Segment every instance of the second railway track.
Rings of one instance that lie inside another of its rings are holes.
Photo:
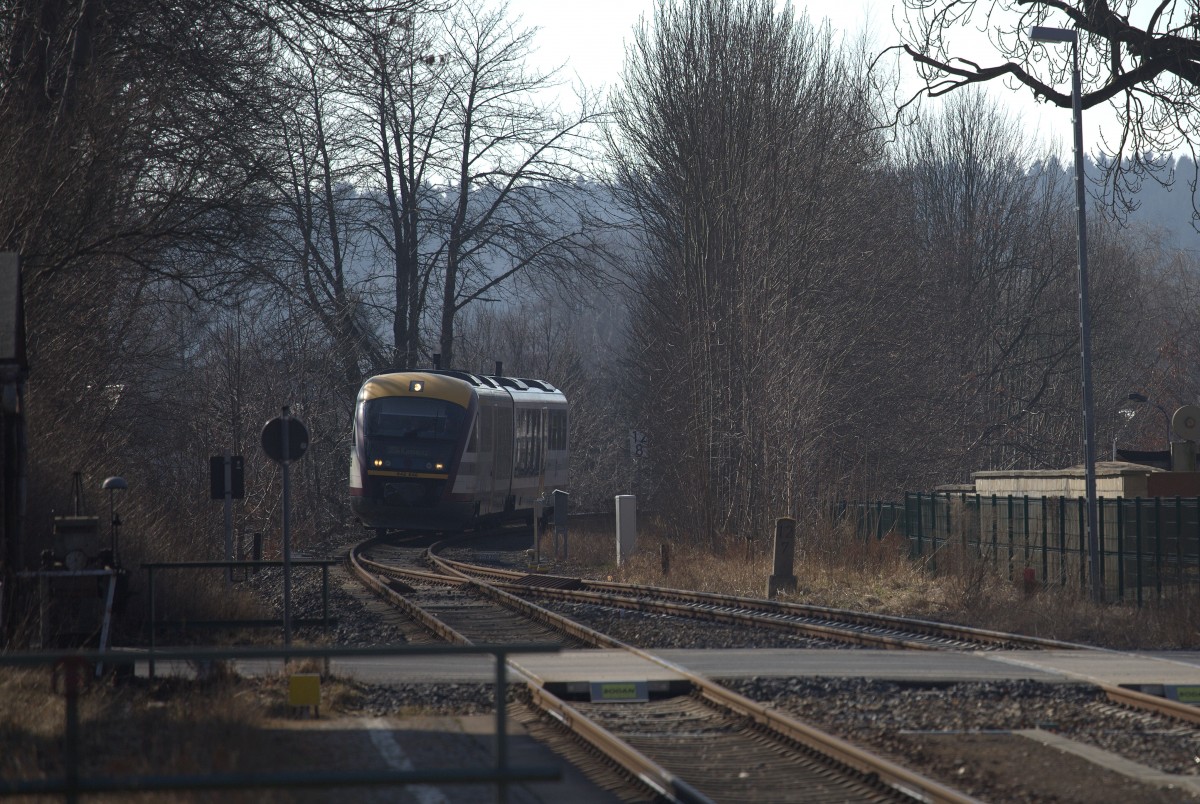
[[[968,797],[784,715],[772,712],[703,678],[685,673],[693,693],[637,702],[600,705],[564,701],[532,679],[528,679],[530,701],[541,711],[649,788],[653,795],[675,801],[894,801],[898,800],[967,801]],[[433,631],[452,641],[529,642],[529,627],[512,630],[510,618],[495,614],[501,608],[553,633],[548,639],[561,646],[573,639],[599,646],[620,648],[648,662],[653,657],[519,598],[491,583],[469,578],[457,570],[430,571],[414,565],[412,553],[404,550],[403,567],[376,559],[397,556],[390,547],[372,550],[372,558],[365,558],[362,548],[351,552],[351,563],[363,581],[392,598]],[[486,616],[470,613],[486,599]],[[435,593],[420,589],[424,584],[438,588]],[[448,607],[443,604],[448,594],[456,600]]]
[[[824,642],[953,651],[1007,650],[1086,652],[1086,647],[900,617],[875,618],[873,615],[755,599],[593,581],[456,561],[415,549],[376,544],[369,552],[373,568],[367,571],[382,586],[410,589],[410,598],[425,581],[442,588],[466,588],[534,620],[570,622],[554,610],[626,612],[616,617],[632,623],[658,621],[660,629],[675,632],[691,628],[697,635],[722,629],[783,635],[795,628],[794,620],[812,620],[826,632]],[[789,757],[797,751],[825,756],[828,767],[851,771],[844,783],[853,787],[866,781],[868,789],[879,770],[865,770],[879,757],[863,760],[863,765],[836,758],[837,752],[826,749],[837,740],[820,730],[746,699],[748,708],[723,707],[732,719],[721,726],[696,713],[697,700],[711,703],[731,692],[700,677],[692,677],[691,695],[656,698],[642,704],[591,704],[574,700],[558,701],[546,688],[529,681],[530,698],[543,718],[575,730],[572,740],[587,732],[589,750],[624,766],[627,778],[655,780],[646,788],[649,798],[664,797],[671,800],[761,800],[761,789],[747,794],[749,798],[739,799],[736,790],[751,789],[744,777],[724,775],[711,761],[690,764],[679,757],[698,756],[702,753],[678,747],[688,738],[638,741],[671,724],[702,723],[696,730],[699,745],[705,735],[731,733],[748,726],[756,737],[773,745],[761,759],[763,769],[770,769],[779,756]],[[1199,719],[1195,709],[1149,695],[1097,684],[1110,704],[1072,715],[1072,722],[1101,719],[1112,723],[1141,723],[1140,717],[1165,717],[1194,724]],[[944,788],[910,771],[891,765],[897,775],[877,790],[859,794],[832,794],[836,800],[873,800],[870,796],[900,795],[926,800],[968,800],[951,788]],[[594,625],[549,626],[555,634],[579,629],[581,643],[612,646],[621,644],[603,632],[612,633],[611,619],[584,620]],[[524,551],[487,550],[482,554],[490,561],[520,564]],[[1195,739],[1195,727],[1181,726],[1161,739],[1189,743]],[[507,641],[501,632],[485,630],[476,637],[485,641]],[[781,727],[774,737],[757,731],[765,720]],[[934,737],[884,737],[884,745]],[[642,717],[651,725],[641,731],[625,728]],[[1155,712],[1144,716],[1119,718],[1119,711]],[[786,793],[766,794],[771,800],[787,800]],[[1019,744],[1007,749],[1019,754],[1030,749]],[[798,630],[811,632],[814,622],[804,622]],[[660,705],[668,715],[649,717]],[[622,707],[631,711],[627,721],[618,714]],[[987,731],[986,707],[979,727]],[[627,646],[631,653],[650,658],[650,655]],[[787,688],[778,685],[762,685],[762,690]],[[736,757],[742,749],[729,747],[729,755]],[[560,646],[571,642],[558,636]]]

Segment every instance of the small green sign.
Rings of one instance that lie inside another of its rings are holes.
[[[645,702],[649,700],[647,682],[643,681],[633,682],[590,682],[591,701],[595,703],[610,702]]]
[[[1172,697],[1179,702],[1187,704],[1200,704],[1200,686],[1191,685],[1193,686],[1177,686],[1173,688],[1174,695]]]

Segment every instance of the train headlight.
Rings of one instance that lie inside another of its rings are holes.
[[[443,470],[444,468],[444,464],[440,463],[436,463],[438,464],[435,464],[435,469],[438,470]]]
[[[382,459],[374,459],[373,463],[375,467],[382,467],[384,463]]]
[[[420,380],[414,380],[410,382],[409,388],[410,392],[417,393],[423,392],[424,388],[424,383]]]

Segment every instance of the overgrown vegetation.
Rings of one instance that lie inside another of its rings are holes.
[[[881,540],[860,538],[845,524],[820,523],[798,527],[794,573],[798,581],[795,592],[779,594],[779,599],[817,605],[939,620],[990,629],[1122,649],[1195,649],[1200,647],[1200,610],[1195,589],[1170,592],[1159,605],[1098,605],[1074,589],[1007,580],[987,562],[947,552],[939,553],[936,573],[924,563],[910,560],[908,543],[892,534]],[[773,565],[771,536],[762,533],[755,538],[728,537],[711,546],[681,537],[673,525],[653,517],[640,526],[637,552],[619,567],[615,562],[615,544],[611,527],[590,526],[572,533],[570,569],[586,575],[625,582],[756,597],[764,596]],[[662,551],[667,548],[670,571],[663,572]]]

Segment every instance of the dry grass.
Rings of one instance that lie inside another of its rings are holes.
[[[1200,648],[1200,592],[1194,590],[1139,608],[1129,604],[1096,605],[1073,590],[1057,587],[1027,589],[996,572],[986,561],[970,560],[949,550],[940,551],[934,563],[909,560],[907,543],[899,536],[862,540],[849,527],[826,525],[808,528],[798,526],[794,569],[798,588],[778,598],[810,604],[936,619],[998,630],[1128,649]],[[772,540],[728,537],[704,546],[673,531],[667,523],[650,520],[639,523],[638,550],[620,566],[616,566],[612,524],[575,527],[570,534],[571,558],[554,569],[618,581],[748,596],[765,596],[768,576],[772,573]],[[669,572],[664,575],[661,557],[664,547],[669,551]]]
[[[316,664],[292,663],[286,673],[251,679],[217,671],[205,682],[178,679],[134,680],[121,684],[87,683],[79,693],[81,776],[110,777],[263,772],[318,768],[331,759],[328,741],[311,742],[311,736],[289,727],[283,720],[290,717],[286,703],[287,675],[294,672],[317,672]],[[0,778],[22,781],[62,777],[64,770],[65,699],[61,690],[51,690],[50,668],[31,670],[0,669]],[[139,797],[156,801],[295,801],[295,791],[280,790],[239,793],[164,793]],[[322,681],[322,719],[339,714],[343,704],[353,705],[356,694],[351,686],[334,678]],[[97,798],[128,801],[129,794]],[[307,755],[304,761],[297,765],[297,756]]]
[[[116,687],[88,684],[79,697],[81,775],[110,777],[159,773],[166,767],[179,774],[235,770],[254,755],[254,724],[264,714],[255,688],[229,680],[213,684],[188,684],[183,695],[180,682],[135,683]],[[0,776],[10,779],[38,779],[61,776],[64,772],[63,753],[66,698],[51,689],[48,670],[16,672],[6,668],[0,681]]]

